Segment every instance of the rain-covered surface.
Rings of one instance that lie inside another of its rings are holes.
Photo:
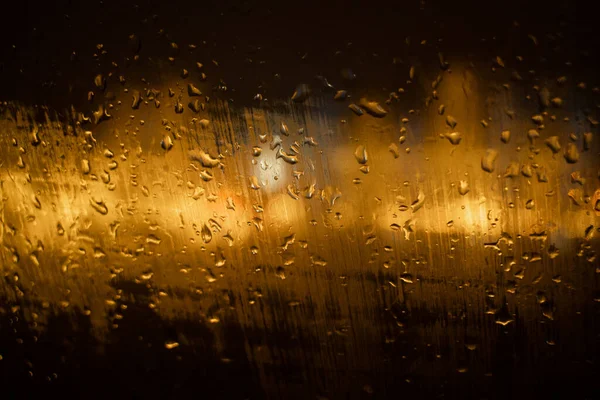
[[[108,2],[80,7],[66,2],[55,10],[29,10],[20,36],[4,40],[0,101],[0,379],[9,399],[57,392],[77,397],[170,398],[217,395],[226,398],[334,398],[464,397],[489,398],[555,396],[594,397],[599,333],[600,139],[598,135],[598,76],[585,31],[570,14],[534,22],[505,11],[488,24],[474,17],[471,33],[459,15],[423,2],[386,16],[326,7],[311,21],[310,13],[251,3],[193,6],[184,22],[187,7],[153,2],[124,6]]]

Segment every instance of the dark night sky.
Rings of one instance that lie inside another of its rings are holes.
[[[141,59],[165,60],[170,54],[168,45],[172,40],[180,45],[179,59],[219,59],[219,74],[234,91],[229,95],[237,100],[251,99],[259,85],[268,86],[272,97],[289,96],[297,83],[309,81],[317,75],[331,76],[346,65],[352,65],[362,78],[357,84],[367,87],[395,86],[396,82],[382,81],[376,65],[388,65],[394,56],[408,61],[419,56],[406,51],[403,45],[406,37],[435,43],[446,55],[492,57],[504,51],[518,54],[526,31],[540,37],[550,34],[563,36],[562,60],[566,51],[582,74],[593,74],[597,36],[593,16],[582,3],[566,2],[430,2],[329,2],[325,5],[318,2],[212,1],[102,1],[80,2],[69,0],[45,2],[27,0],[10,5],[3,24],[0,46],[0,99],[21,101],[27,104],[46,104],[60,109],[83,100],[95,73],[107,71],[114,60],[122,69],[133,53],[127,37],[134,32],[142,40]],[[100,42],[109,53],[107,57],[92,58]],[[191,42],[200,46],[194,55],[188,54],[186,47]],[[259,60],[266,62],[266,67],[257,66]],[[281,76],[275,83],[273,78],[276,72]],[[547,49],[540,49],[540,54],[548,55]],[[72,51],[77,53],[76,59],[71,61]],[[247,58],[255,60],[253,65],[248,64]],[[343,52],[334,56],[337,49]],[[590,53],[582,56],[582,50]]]

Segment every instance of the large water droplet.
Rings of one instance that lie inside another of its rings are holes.
[[[481,162],[481,166],[483,170],[490,173],[494,171],[495,167],[495,162],[499,153],[496,150],[492,149],[487,149],[485,154],[482,158]]]
[[[359,164],[366,164],[368,160],[368,154],[365,146],[363,145],[359,145],[356,149],[354,153],[354,155],[356,159]]]

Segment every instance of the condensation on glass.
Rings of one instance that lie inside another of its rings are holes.
[[[138,36],[122,39],[129,44],[128,66],[109,65],[87,73],[85,100],[65,110],[5,100],[0,107],[0,233],[2,345],[0,363],[14,363],[35,381],[58,381],[70,362],[89,366],[140,357],[139,365],[187,369],[196,363],[217,371],[214,376],[246,376],[260,394],[273,398],[338,398],[347,391],[362,396],[391,396],[385,388],[428,388],[430,396],[469,381],[481,389],[504,373],[511,379],[536,380],[550,368],[590,370],[597,349],[598,247],[600,208],[598,123],[594,109],[599,89],[573,76],[533,71],[527,56],[509,53],[471,62],[460,54],[445,54],[414,39],[400,44],[419,48],[425,63],[411,58],[393,59],[401,86],[366,90],[352,83],[360,78],[349,65],[329,76],[297,83],[284,98],[271,97],[259,88],[242,103],[229,100],[232,88],[219,78],[219,62],[202,56],[193,43],[165,42],[161,61],[142,63]],[[19,348],[43,352],[48,343],[67,347],[53,350],[57,361],[21,361]],[[538,39],[524,34],[522,39],[537,49]],[[91,359],[87,364],[76,355],[85,350]],[[524,371],[515,379],[508,371]]]

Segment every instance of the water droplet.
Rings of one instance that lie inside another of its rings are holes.
[[[220,160],[218,158],[214,158],[208,153],[201,149],[191,150],[188,153],[189,157],[191,160],[200,162],[201,165],[206,168],[214,168],[220,164]]]
[[[132,103],[131,105],[132,109],[138,109],[142,99],[139,90],[133,90],[132,95]]]
[[[281,249],[285,251],[289,248],[288,247],[295,243],[296,238],[296,234],[294,233],[292,233],[292,234],[284,238],[284,242],[281,247],[283,248]]]
[[[232,247],[234,244],[234,239],[231,234],[231,231],[228,231],[226,235],[223,236],[224,241],[225,240],[229,247]]]
[[[423,192],[420,189],[417,196],[417,198],[411,205],[411,209],[413,213],[414,213],[420,209],[424,204],[425,200],[425,196]]]
[[[533,170],[531,165],[529,164],[523,164],[521,168],[521,174],[526,177],[529,178],[533,176]]]
[[[459,183],[458,190],[459,194],[463,196],[467,194],[470,190],[469,184],[467,181],[461,180]]]
[[[188,94],[190,97],[197,96],[202,96],[202,93],[199,88],[198,88],[194,85],[192,83],[188,83],[187,88]]]
[[[304,197],[308,199],[311,199],[313,196],[315,192],[315,188],[316,184],[314,183],[311,184],[311,185],[304,189]]]
[[[91,172],[91,168],[89,160],[85,159],[83,159],[82,162],[82,173],[87,175],[88,174]]]
[[[402,227],[405,237],[406,240],[410,240],[410,234],[415,232],[416,221],[415,220],[411,218],[404,223]]]
[[[303,144],[315,147],[316,146],[318,146],[318,142],[312,137],[308,136],[306,136],[303,141]]]
[[[169,350],[179,347],[179,343],[175,341],[168,341],[166,342],[165,343],[165,348]]]
[[[398,158],[399,156],[399,150],[398,146],[394,143],[392,143],[388,148],[389,150],[392,154],[394,158]]]
[[[587,151],[591,149],[592,142],[593,138],[593,134],[590,132],[585,132],[583,135],[584,151]]]
[[[548,108],[550,105],[550,94],[549,90],[545,87],[541,89],[540,89],[538,93],[538,97],[539,103],[542,108]]]
[[[526,209],[530,210],[534,208],[535,204],[534,200],[533,199],[529,199],[528,201],[527,199],[526,206],[525,204]]]
[[[407,283],[410,284],[414,283],[413,277],[411,274],[407,273],[404,273],[400,275],[400,279],[403,283]]]
[[[368,160],[368,156],[366,148],[364,145],[359,145],[356,149],[354,153],[354,155],[356,159],[359,164],[366,164]]]
[[[497,151],[493,149],[487,149],[485,154],[482,158],[481,162],[481,166],[483,170],[489,173],[493,172],[495,168],[495,162],[498,155]]]
[[[452,129],[454,129],[458,123],[454,117],[450,115],[449,114],[446,118],[446,124]]]
[[[362,116],[364,113],[364,111],[360,107],[353,103],[349,105],[348,108],[352,111],[358,116]]]
[[[36,208],[41,209],[41,203],[37,196],[33,195],[31,199],[33,204]]]
[[[359,102],[359,105],[371,115],[378,118],[382,118],[386,116],[388,112],[376,102],[367,100],[366,98],[361,98]]]
[[[250,188],[256,190],[260,189],[261,186],[260,185],[257,177],[256,176],[252,176],[250,177],[249,178]]]
[[[184,108],[183,104],[179,101],[178,100],[175,104],[174,109],[177,114],[179,114],[183,113],[184,109]]]
[[[411,66],[409,70],[409,78],[411,81],[414,80],[415,74],[415,67],[413,66]]]
[[[519,175],[519,166],[518,162],[512,161],[514,162],[510,162],[506,169],[504,176],[505,177],[515,177]]]
[[[538,125],[542,125],[544,121],[544,117],[542,115],[538,114],[534,115],[531,118],[534,123]]]
[[[194,100],[189,102],[188,104],[188,108],[195,113],[199,113],[199,112],[202,108],[202,106],[199,100],[197,99]]]
[[[342,101],[346,99],[347,97],[347,91],[345,90],[338,90],[334,96],[334,100],[338,101]]]
[[[291,155],[287,153],[280,147],[276,153],[276,157],[277,159],[281,158],[282,159],[289,164],[296,164],[298,161],[298,157],[295,155]]]
[[[276,269],[275,274],[277,277],[283,280],[286,279],[285,272],[285,268],[281,266],[278,266]]]
[[[278,147],[281,146],[282,146],[283,142],[281,136],[277,134],[274,134],[272,140],[270,144],[270,149],[273,150]]]
[[[502,308],[496,312],[495,317],[495,323],[503,326],[506,326],[515,321],[514,320],[513,318],[505,307],[504,307]]]
[[[160,238],[153,234],[149,234],[146,238],[146,243],[151,244],[157,245],[161,243],[161,239]]]
[[[105,90],[106,80],[102,74],[97,74],[94,79],[94,85],[102,90]]]
[[[565,150],[564,157],[567,162],[571,164],[576,163],[579,159],[579,153],[577,148],[575,144],[573,143],[568,143],[566,148]]]
[[[560,97],[556,97],[552,99],[551,100],[552,105],[556,108],[558,108],[562,107],[564,102],[563,101]]]
[[[461,142],[462,138],[461,134],[458,132],[454,132],[450,133],[447,133],[445,136],[449,141],[452,145],[457,145]]]
[[[161,141],[161,146],[164,150],[168,151],[172,149],[173,145],[173,143],[172,139],[170,135],[165,135]]]
[[[538,182],[545,183],[543,182],[548,182],[548,180],[545,169],[543,168],[541,168],[536,171],[537,174]]]
[[[289,130],[286,124],[282,121],[280,124],[280,133],[286,136],[289,136]]]
[[[535,139],[539,138],[540,135],[538,131],[534,129],[530,129],[527,133],[527,136],[531,144],[534,144]]]
[[[297,191],[293,184],[289,184],[287,187],[287,192],[290,197],[295,200],[298,200],[299,198],[298,192]]]
[[[212,239],[212,233],[210,229],[206,223],[204,223],[201,230],[201,236],[204,243],[209,243]]]
[[[90,198],[90,205],[99,213],[103,215],[107,215],[108,213],[108,209],[104,201],[100,200],[97,200],[92,198],[91,200]]]
[[[192,199],[197,200],[202,196],[204,195],[205,191],[202,187],[196,186],[195,188],[194,186],[194,191],[192,195],[191,194]]]
[[[311,91],[309,85],[305,84],[301,84],[296,87],[296,88],[294,92],[291,97],[292,101],[299,103],[304,102],[309,96]]]

